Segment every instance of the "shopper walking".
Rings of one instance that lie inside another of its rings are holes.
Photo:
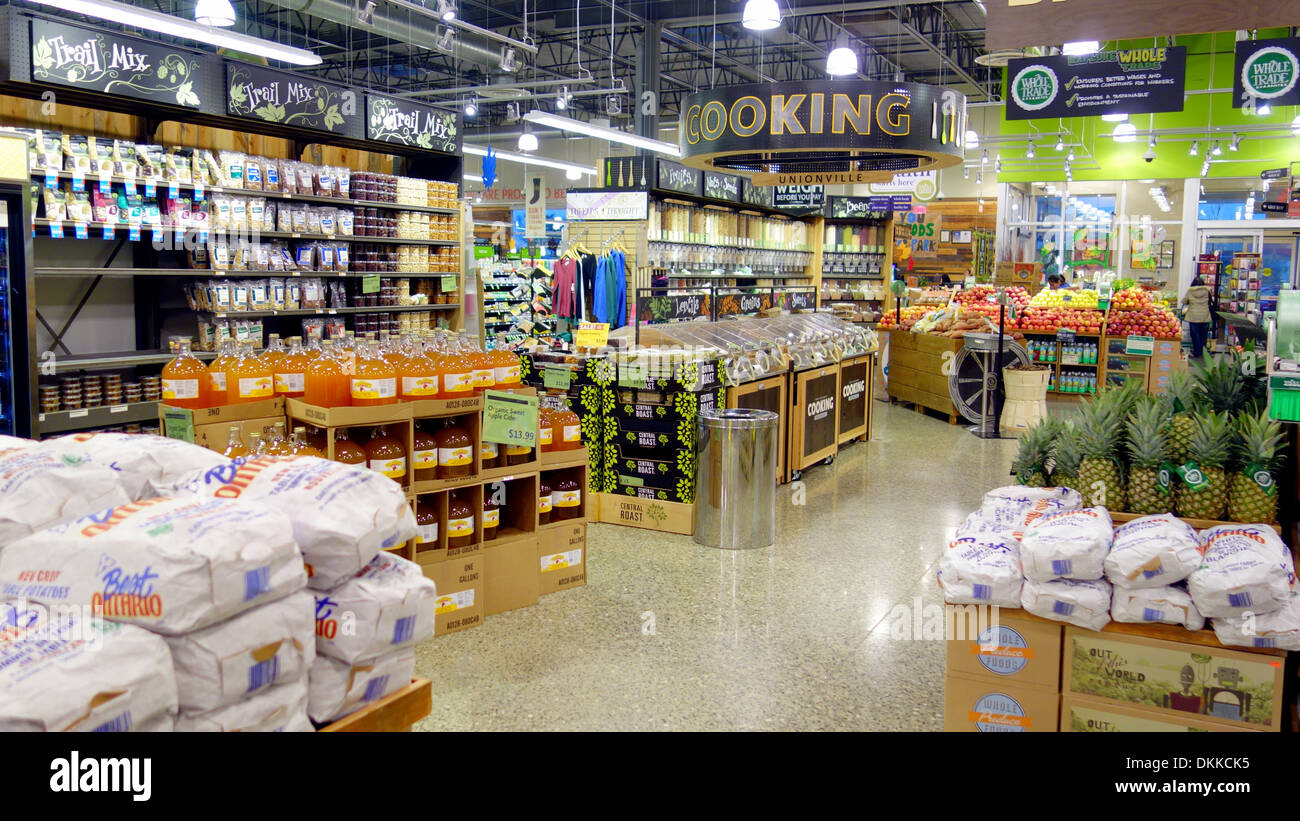
[[[1210,291],[1201,276],[1197,275],[1185,293],[1179,306],[1185,310],[1184,317],[1188,321],[1192,348],[1192,357],[1197,360],[1202,358],[1207,339],[1211,321],[1210,304]]]

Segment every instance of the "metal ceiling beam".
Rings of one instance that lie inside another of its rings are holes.
[[[808,16],[833,15],[848,12],[894,9],[908,5],[927,5],[935,0],[860,0],[843,4],[829,4],[793,7],[783,3],[781,13],[783,20]],[[678,28],[696,25],[707,25],[729,23],[741,23],[743,13],[728,13],[715,15],[662,18],[661,22],[668,26]]]
[[[947,25],[948,19],[942,8],[929,7],[920,10],[909,7],[896,9],[893,13],[900,28],[926,49],[938,57],[948,69],[976,88],[984,99],[990,99],[992,95],[984,85],[973,77],[961,64],[958,60],[954,60],[948,50],[940,46],[939,41],[944,34],[949,32]],[[970,58],[973,64],[975,47],[959,35],[954,34],[958,39],[957,50]],[[927,33],[917,27],[917,22],[928,29]]]

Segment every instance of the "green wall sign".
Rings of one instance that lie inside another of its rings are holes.
[[[1289,105],[1300,103],[1300,90],[1297,86],[1300,72],[1300,38],[1280,38],[1237,42],[1235,53],[1233,106],[1239,108],[1250,105],[1252,101],[1268,101],[1270,105]]]

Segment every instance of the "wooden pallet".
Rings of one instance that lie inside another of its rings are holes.
[[[407,732],[417,722],[431,713],[431,681],[421,678],[414,678],[408,686],[345,717],[320,728],[318,732]]]
[[[960,424],[965,420],[954,410],[950,412],[934,408],[921,402],[897,396],[891,395],[889,401],[891,405],[905,405],[909,406],[918,413],[936,418],[946,418],[949,424],[956,425]]]

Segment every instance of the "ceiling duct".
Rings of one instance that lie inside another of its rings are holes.
[[[336,0],[267,0],[273,5],[350,27],[363,29],[393,40],[436,51],[441,27],[431,19],[423,20],[420,16],[407,13],[397,16],[387,5],[374,11],[372,24],[364,26],[358,25],[355,3]],[[501,48],[489,48],[467,42],[463,31],[455,39],[452,53],[455,59],[489,67],[493,73],[501,73]]]

